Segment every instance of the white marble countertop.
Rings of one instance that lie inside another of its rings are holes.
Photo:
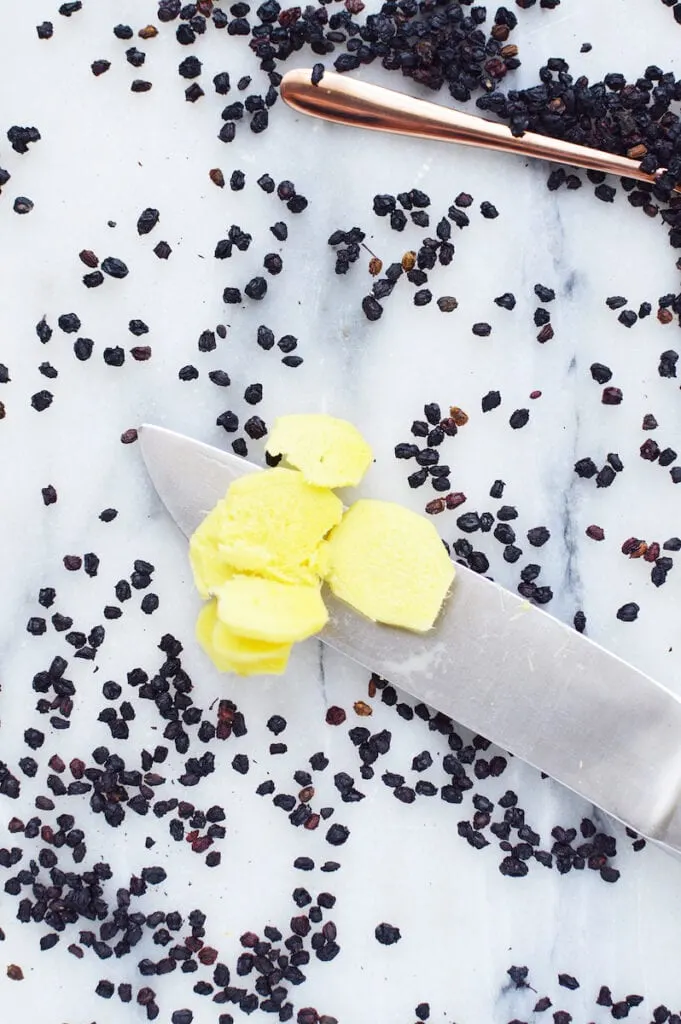
[[[420,777],[442,788],[448,737],[368,695],[369,674],[312,641],[296,650],[284,679],[239,681],[218,676],[193,642],[193,623],[199,601],[190,581],[185,544],[149,486],[136,444],[121,445],[120,434],[146,420],[228,445],[215,417],[231,408],[243,419],[256,412],[268,423],[283,411],[326,411],[352,419],[367,434],[377,459],[361,490],[422,509],[435,492],[405,482],[412,465],[394,460],[393,445],[410,439],[425,402],[466,409],[470,423],[441,448],[453,487],[468,495],[463,511],[496,511],[501,503],[488,497],[494,479],[506,480],[503,502],[518,508],[514,524],[524,555],[511,566],[491,533],[470,537],[490,560],[490,574],[514,590],[528,561],[542,563],[541,581],[555,593],[548,610],[569,622],[579,608],[586,613],[588,635],[679,692],[681,577],[677,568],[659,590],[650,583],[649,565],[619,553],[631,534],[653,543],[680,533],[680,499],[667,471],[638,457],[647,436],[679,449],[679,385],[656,372],[660,352],[674,347],[679,325],[656,319],[657,297],[678,290],[674,256],[661,225],[628,205],[620,187],[613,206],[595,200],[588,180],[575,192],[546,190],[547,166],[496,154],[370,135],[306,120],[280,103],[272,109],[270,130],[250,133],[244,123],[231,146],[217,140],[223,97],[214,95],[212,75],[228,69],[234,85],[246,73],[260,93],[257,62],[242,39],[209,30],[195,47],[181,48],[162,24],[158,38],[126,42],[113,38],[117,21],[139,28],[156,19],[152,0],[88,0],[70,20],[36,4],[7,11],[0,40],[0,164],[13,175],[0,196],[0,362],[9,368],[10,383],[0,384],[2,759],[22,784],[18,800],[2,799],[0,845],[23,850],[23,860],[0,874],[2,885],[51,846],[6,829],[12,815],[56,828],[59,813],[73,815],[88,848],[80,866],[58,849],[61,870],[83,872],[99,862],[111,864],[105,899],[115,908],[116,892],[145,867],[162,865],[168,876],[135,903],[144,912],[207,913],[205,940],[235,975],[241,934],[271,925],[288,935],[297,909],[291,893],[301,887],[337,897],[322,919],[335,922],[340,953],[330,963],[313,955],[302,986],[288,986],[294,1020],[308,1006],[345,1024],[412,1023],[418,1003],[430,1004],[430,1020],[452,1024],[612,1020],[611,1011],[594,1003],[601,985],[610,986],[615,1001],[640,993],[630,1019],[648,1023],[658,1003],[680,1010],[681,867],[650,844],[638,853],[624,830],[551,781],[513,759],[499,778],[477,781],[460,804],[419,795],[411,805],[395,799],[384,772],[402,774],[412,788]],[[197,979],[211,982],[212,967],[143,978],[136,966],[166,956],[148,928],[129,956],[100,961],[90,948],[79,961],[66,950],[91,922],[67,924],[55,948],[41,953],[39,939],[53,930],[16,920],[21,896],[2,894],[0,1000],[5,1015],[49,1024],[110,1024],[147,1017],[134,1000],[141,985],[154,990],[164,1024],[180,1007],[215,1023],[222,1012],[246,1020],[240,1008],[191,991]],[[518,11],[519,85],[535,82],[537,69],[551,55],[594,80],[618,69],[634,79],[651,63],[677,69],[681,26],[654,0],[567,0],[555,11]],[[90,811],[90,795],[56,796],[54,812],[34,808],[36,795],[47,795],[48,759],[69,761],[104,745],[138,771],[140,749],[172,748],[153,799],[225,806],[218,867],[168,833],[175,812],[142,817],[129,810],[116,830]],[[474,195],[470,228],[454,234],[456,258],[430,275],[433,295],[456,295],[459,309],[444,316],[435,304],[416,310],[404,280],[378,323],[368,323],[359,308],[370,284],[365,253],[345,278],[335,276],[327,237],[336,228],[363,227],[367,246],[389,265],[431,231],[461,190]],[[487,826],[488,847],[474,850],[457,831],[473,818],[475,793],[495,802],[509,789],[549,852],[552,827],[578,828],[585,817],[616,839],[619,880],[608,885],[596,869],[561,872],[530,859],[526,878],[507,878],[499,870],[505,854]],[[156,645],[171,632],[183,645],[182,666],[193,681],[192,700],[215,723],[216,701],[228,697],[245,715],[247,735],[202,744],[191,724],[185,755],[162,738],[165,722],[125,675],[136,666],[155,676],[165,659]],[[59,654],[76,689],[70,729],[59,732],[35,709],[31,679]],[[394,231],[370,209],[373,195],[419,188],[431,196],[431,230]],[[293,772],[311,771],[316,792],[310,806],[334,808],[316,831],[294,827],[272,798],[254,793],[271,778],[278,793],[297,795]],[[223,306],[226,285],[243,287],[268,252],[281,252],[284,270],[261,303]],[[137,558],[155,565],[151,587],[161,605],[150,617],[139,610],[144,591],[134,590],[119,620],[103,619]],[[73,619],[73,631],[105,625],[106,636],[93,661],[80,659],[49,620],[56,611]],[[626,466],[610,489],[598,489],[572,472],[575,460],[618,452]],[[390,751],[378,757],[373,780],[362,777],[349,729],[392,733]],[[87,291],[80,249],[123,259],[131,272]],[[275,195],[265,195],[255,180],[264,172],[290,181],[309,199],[309,209],[291,216]],[[281,366],[281,352],[256,346],[256,326],[295,336],[304,361],[297,369]],[[192,52],[202,60],[205,98],[185,104],[177,63]],[[539,281],[558,293],[550,308],[556,337],[545,346],[535,342]],[[128,700],[135,714],[128,742],[113,739],[99,712]],[[630,330],[604,305],[607,295],[624,295],[633,309],[650,300],[654,313]],[[213,259],[213,248],[232,223],[254,235],[249,252]],[[594,361],[608,364],[625,401],[608,407],[588,370]],[[180,783],[187,757],[214,753],[216,771],[193,789]],[[9,125],[37,125],[43,138],[20,157],[5,142]],[[105,365],[103,349],[150,344],[153,357],[137,363],[129,354],[121,368]],[[94,552],[99,557],[98,575],[66,571],[63,556]],[[94,994],[100,979],[133,985],[132,1004]],[[212,184],[208,171],[246,172],[246,188],[238,193]],[[346,771],[365,799],[343,803],[333,777]],[[146,206],[160,210],[160,224],[138,238],[136,221]],[[228,325],[214,352],[198,352],[201,331]],[[528,548],[525,531],[545,524],[553,535],[544,549]],[[408,91],[410,83],[370,66],[361,75]],[[433,520],[449,543],[462,536],[448,511]],[[400,942],[381,946],[374,928],[384,921],[400,929]],[[78,335],[94,340],[91,359],[80,363],[71,348]],[[620,623],[615,611],[627,601],[642,606],[636,623]],[[263,402],[251,409],[242,399],[251,382],[262,382]],[[51,408],[36,412],[29,399],[43,388],[55,394]],[[278,219],[289,224],[289,241],[278,244],[267,228]],[[19,759],[33,753],[40,765],[34,780],[21,773]],[[482,415],[481,396],[498,389],[502,407]],[[57,600],[48,612],[38,605],[40,588],[55,587]],[[78,334],[59,330],[60,314],[78,313]],[[33,616],[47,617],[47,632],[34,638],[25,624]],[[526,965],[530,987],[516,987],[506,972]],[[422,773],[411,770],[413,756],[427,750],[434,762]],[[325,836],[335,822],[351,830],[343,846]],[[34,331],[43,315],[55,333],[43,346]],[[147,53],[139,70],[125,63],[129,45]],[[24,729],[45,733],[36,753],[24,744]],[[510,413],[530,409],[530,423],[511,431]],[[54,38],[37,39],[35,24],[50,17]],[[95,79],[89,67],[95,59],[111,60],[111,70]],[[507,290],[517,296],[513,313],[493,304]],[[265,725],[276,714],[289,723],[276,739]],[[224,368],[231,386],[217,388],[207,372]],[[12,210],[19,195],[36,205],[27,217]],[[102,697],[102,683],[119,682],[120,700]],[[153,81],[150,92],[130,94],[134,77]],[[127,331],[135,317],[150,326],[138,340]],[[348,715],[341,727],[324,717],[336,705]],[[489,321],[491,338],[474,337],[473,322]],[[40,488],[56,488],[57,504],[44,506]],[[642,416],[660,421],[654,435],[641,432]],[[177,371],[194,364],[198,380],[182,382]],[[602,544],[584,535],[596,523],[606,531]],[[152,252],[165,239],[173,250],[166,262]],[[324,751],[329,765],[312,771],[309,758]],[[479,204],[489,200],[499,218],[484,220]],[[37,369],[48,360],[59,371],[48,381]],[[20,965],[25,980],[6,977],[5,965]],[[248,773],[232,767],[235,755],[248,755]],[[557,982],[559,973],[578,978],[574,991]],[[316,866],[308,873],[292,863],[309,856]],[[353,704],[366,701],[372,717],[357,716]],[[108,524],[98,513],[113,506],[119,515]],[[262,461],[262,442],[249,444],[250,456]],[[533,1013],[538,998],[548,996],[552,1006]],[[287,751],[270,754],[270,742],[285,742]],[[311,64],[309,51],[286,66]],[[330,860],[341,865],[334,874],[320,870]]]

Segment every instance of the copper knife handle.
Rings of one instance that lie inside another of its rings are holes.
[[[311,69],[294,69],[285,73],[280,86],[283,99],[295,110],[323,119],[352,126],[473,146],[571,165],[654,183],[658,175],[642,172],[638,162],[628,158],[530,132],[516,138],[505,125],[336,73],[326,71],[318,86],[311,83]]]

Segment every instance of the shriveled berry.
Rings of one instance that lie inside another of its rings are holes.
[[[642,459],[649,461],[654,461],[659,457],[660,451],[659,445],[657,443],[653,438],[648,438],[640,447],[640,454]]]
[[[481,405],[483,412],[488,412],[498,407],[501,403],[501,396],[499,391],[489,391],[482,399]]]
[[[512,414],[509,420],[509,423],[512,429],[520,429],[528,423],[530,416],[528,409],[517,409]]]
[[[640,609],[639,605],[633,602],[630,602],[620,607],[617,612],[617,617],[620,621],[627,622],[632,622],[637,619]]]
[[[632,310],[623,310],[618,317],[618,321],[626,327],[631,328],[636,323],[638,318],[636,313]]]
[[[602,385],[607,383],[612,377],[612,372],[610,368],[600,363],[593,363],[590,368],[592,378],[598,383]]]
[[[154,208],[146,208],[139,216],[136,224],[138,235],[147,235],[157,225],[160,218],[160,214],[158,210]]]

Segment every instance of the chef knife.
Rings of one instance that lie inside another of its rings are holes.
[[[417,698],[541,770],[642,835],[681,853],[681,700],[663,686],[526,601],[461,565],[434,629],[425,635],[371,622],[329,593],[325,595],[330,618],[318,639]],[[138,431],[142,454],[155,489],[180,529],[188,538],[236,478],[260,468],[243,459],[164,428],[146,424]]]

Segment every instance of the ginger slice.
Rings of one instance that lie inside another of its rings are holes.
[[[362,498],[352,505],[328,539],[328,566],[326,578],[334,594],[372,620],[421,632],[432,628],[455,575],[454,567],[433,525],[420,515],[394,503]]]
[[[323,414],[284,415],[276,420],[267,443],[267,452],[272,455],[283,455],[288,464],[300,470],[307,481],[318,486],[332,488],[357,485],[370,465],[373,457],[371,449],[358,430],[350,422]]]
[[[302,640],[320,631],[328,620],[328,614],[320,593],[320,585],[283,583],[258,577],[237,575],[226,581],[217,591],[218,605],[218,619],[233,632],[241,636],[270,643],[290,643]]]

